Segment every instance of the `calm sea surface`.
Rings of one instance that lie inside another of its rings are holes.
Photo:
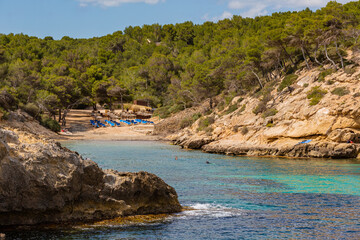
[[[179,147],[157,142],[123,142],[76,141],[63,143],[67,147],[95,161],[104,169],[110,168],[122,171],[147,171],[156,174],[176,189],[181,205],[195,207],[198,210],[185,212],[171,216],[160,222],[148,224],[133,224],[122,226],[113,226],[42,231],[27,231],[7,233],[7,239],[360,239],[360,162],[345,160],[311,160],[233,157],[208,154],[197,151],[182,150]]]

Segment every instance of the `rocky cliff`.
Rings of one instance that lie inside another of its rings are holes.
[[[3,123],[0,128],[0,226],[15,225],[30,225],[42,223],[57,223],[73,221],[87,221],[112,218],[127,215],[169,213],[177,212],[181,210],[175,190],[158,177],[147,172],[131,173],[123,173],[112,170],[101,170],[96,163],[90,160],[85,160],[77,153],[63,147],[58,143],[23,130],[27,128],[11,128]]]
[[[287,81],[283,78],[271,83],[266,84],[264,88],[257,92],[235,97],[225,108],[220,105],[210,111],[208,115],[203,114],[201,118],[185,128],[180,129],[180,122],[185,123],[188,119],[180,113],[158,124],[156,128],[158,132],[168,133],[168,139],[186,148],[201,149],[207,152],[241,155],[264,156],[311,157],[328,158],[357,158],[360,151],[360,69],[356,64],[347,67],[346,71],[341,70],[333,71],[327,65],[325,69],[317,68],[295,72],[290,83],[284,88],[279,87]],[[168,129],[179,129],[176,133],[164,132]],[[171,124],[174,118],[178,118],[177,125]],[[217,98],[220,104],[222,99]]]

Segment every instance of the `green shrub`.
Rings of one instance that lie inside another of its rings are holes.
[[[242,134],[245,135],[249,132],[249,129],[245,126],[244,126],[241,131]]]
[[[246,104],[243,104],[239,111],[240,112],[241,112],[245,111],[246,107]]]
[[[245,112],[246,107],[246,103],[245,105],[244,103],[238,112],[237,115],[240,115],[244,110]]]
[[[227,105],[231,103],[234,97],[235,96],[226,96],[225,99],[225,104]]]
[[[204,129],[204,130],[206,134],[210,136],[212,134],[213,130],[214,129],[210,126]]]
[[[0,115],[2,115],[2,117],[0,117],[0,120],[8,120],[9,114],[9,112],[4,109],[5,108],[0,107]]]
[[[257,114],[262,113],[266,111],[266,104],[268,104],[262,101],[255,107],[255,110],[254,108],[253,113],[257,115]]]
[[[208,127],[215,122],[215,119],[212,117],[206,117],[202,119],[201,119],[199,123],[198,131],[202,131],[206,129]]]
[[[41,114],[40,124],[49,129],[55,132],[59,132],[61,129],[61,127],[59,123],[55,120],[51,119],[48,115],[44,114],[42,116]]]
[[[258,105],[253,109],[253,113],[257,115],[258,114],[266,111],[267,110],[266,106],[268,102],[272,99],[271,90],[272,89],[268,87],[267,89],[262,89],[264,90],[262,99],[260,101]]]
[[[285,77],[280,84],[278,88],[278,90],[279,92],[293,84],[298,78],[299,77],[295,74],[291,74],[286,76]]]
[[[194,122],[192,118],[190,117],[186,118],[184,118],[180,123],[181,130],[182,129],[192,125]]]
[[[276,115],[278,112],[276,109],[272,108],[273,109],[267,109],[262,115],[263,118],[266,118],[267,117]]]
[[[328,85],[330,85],[334,84],[334,81],[333,80],[329,80],[325,83]]]
[[[271,123],[267,123],[266,127],[270,127],[268,128],[273,127],[274,127],[274,124],[270,122]]]
[[[192,118],[194,122],[203,116],[202,115],[201,113],[196,113],[192,115]]]
[[[233,130],[232,128],[233,132],[237,133],[239,129],[240,126],[238,125],[233,126]]]
[[[171,106],[170,107],[168,110],[170,114],[173,114],[181,111],[184,110],[184,106],[179,104],[175,104]]]
[[[160,107],[155,110],[153,115],[155,116],[159,116],[161,118],[166,118],[170,116],[171,114],[169,110],[169,107]]]
[[[245,99],[241,97],[241,99],[240,97],[237,101],[237,103],[240,103]]]
[[[321,90],[319,86],[315,86],[317,87],[313,87],[309,92],[308,91],[307,98],[310,99],[310,105],[312,106],[318,104],[323,97],[327,92],[326,90]]]
[[[271,97],[271,93],[274,89],[274,85],[272,84],[266,84],[262,89],[258,91],[253,94],[253,97],[258,98],[267,99],[267,98]]]
[[[33,103],[27,103],[23,108],[24,111],[33,117],[37,117],[40,112],[40,110],[38,106]]]
[[[319,82],[323,82],[325,79],[325,77],[335,72],[335,70],[333,69],[328,69],[323,71],[319,74],[317,81],[318,80]]]
[[[356,93],[352,96],[355,98],[360,97],[360,93]]]
[[[123,106],[124,104],[124,109],[128,109],[127,110],[131,108],[132,106],[132,104],[128,103],[124,103]]]
[[[222,101],[217,105],[217,107],[219,111],[223,111],[225,107],[225,103],[226,102]]]
[[[339,87],[337,88],[336,88],[331,92],[332,94],[340,96],[344,96],[350,93],[350,91],[345,87]]]
[[[302,86],[305,88],[306,88],[310,85],[307,83],[306,83]]]
[[[353,75],[356,71],[356,69],[354,68],[345,68],[345,73],[351,75]]]
[[[291,66],[287,68],[286,73],[287,74],[292,74],[298,69],[296,67],[292,66]]]
[[[190,117],[185,118],[180,122],[180,126],[182,129],[192,125],[194,122],[200,118],[201,118],[202,114],[200,113],[196,113],[194,114]]]
[[[210,115],[213,111],[210,109],[209,109],[203,114],[206,115]]]
[[[317,105],[320,101],[322,97],[318,98],[317,96],[316,98],[312,98],[310,101],[310,105],[312,106]]]
[[[237,104],[232,104],[234,105],[230,105],[226,111],[225,114],[229,114],[233,112],[238,109]]]
[[[228,93],[224,98],[226,106],[227,105],[229,105],[236,96],[238,94],[235,92],[232,92]]]

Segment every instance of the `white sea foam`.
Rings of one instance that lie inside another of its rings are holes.
[[[196,203],[196,204],[189,206],[192,208],[196,210],[203,210],[217,208],[221,208],[221,206],[219,205],[206,204]]]
[[[243,211],[239,209],[231,208],[216,204],[207,204],[198,203],[188,206],[193,210],[189,210],[181,213],[182,217],[187,217],[191,216],[195,217],[200,216],[204,216],[218,218],[224,218],[229,217],[238,216],[243,214]]]

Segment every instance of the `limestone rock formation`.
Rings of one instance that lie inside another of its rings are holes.
[[[38,136],[21,130],[0,128],[0,226],[13,225],[30,225],[44,223],[56,223],[74,221],[87,221],[112,218],[126,215],[168,213],[179,212],[181,208],[175,190],[158,177],[147,172],[131,173],[122,173],[112,170],[101,170],[96,163],[90,160],[85,160],[77,153],[64,148],[58,143],[51,140],[43,139]]]
[[[202,114],[202,119],[211,118],[215,120],[207,129],[206,133],[199,130],[196,126],[199,120],[190,126],[171,134],[168,139],[185,148],[201,149],[208,152],[241,155],[263,156],[267,155],[274,156],[330,158],[355,158],[360,157],[360,87],[359,83],[360,67],[353,66],[351,75],[341,70],[329,75],[322,81],[318,80],[322,70],[315,68],[311,70],[301,70],[296,72],[298,78],[289,88],[278,92],[278,85],[268,85],[261,92],[235,97],[227,107],[215,108],[205,112],[197,112]],[[165,132],[168,126],[173,126],[175,121],[180,122],[187,117],[181,112],[160,123],[158,128]],[[321,89],[323,96],[315,103],[311,103],[309,93]],[[255,111],[260,105],[268,111],[259,112]],[[228,111],[230,106],[238,106],[234,111]],[[270,101],[262,102],[265,93]],[[307,144],[297,144],[305,140],[312,140]],[[196,108],[192,111],[186,109],[193,114]],[[218,102],[224,101],[218,98]]]
[[[243,145],[235,144],[225,144],[221,142],[215,142],[203,146],[203,150],[210,153],[217,153],[231,155],[239,155],[262,156],[282,156],[300,158],[331,158],[338,159],[353,158],[357,158],[360,151],[360,147],[358,145],[350,144],[342,144],[319,142],[312,144],[302,144],[291,146],[276,147],[262,146]]]

